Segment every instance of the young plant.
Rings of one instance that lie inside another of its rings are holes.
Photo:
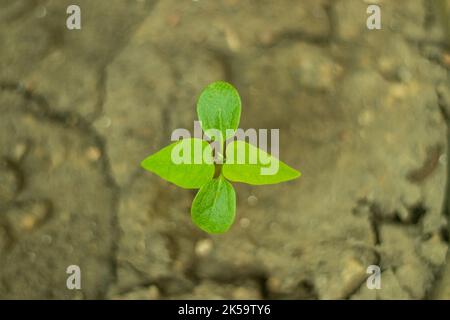
[[[186,189],[200,189],[194,199],[191,208],[191,216],[193,221],[200,229],[213,234],[226,232],[234,222],[236,209],[236,195],[233,187],[229,181],[247,183],[253,185],[273,184],[294,179],[300,176],[300,173],[264,151],[246,142],[232,139],[235,134],[239,124],[241,111],[241,102],[238,92],[231,84],[221,81],[217,81],[207,86],[200,95],[197,105],[197,113],[203,130],[208,137],[219,137],[215,139],[210,138],[211,144],[203,139],[193,138],[186,138],[171,144],[158,152],[148,157],[141,162],[141,166],[145,169],[176,185]],[[278,171],[268,174],[261,174],[276,160]],[[218,150],[211,146],[219,144]],[[180,155],[182,159],[177,158],[173,155]],[[209,134],[212,132],[220,133],[215,135]],[[192,161],[192,159],[201,159],[201,161]],[[254,159],[251,155],[258,155]]]

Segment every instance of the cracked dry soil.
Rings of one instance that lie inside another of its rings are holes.
[[[381,1],[383,30],[369,31],[365,26],[367,3],[358,0],[200,1],[76,1],[82,11],[82,30],[69,32],[65,27],[67,0],[0,0],[0,298],[123,299],[193,298],[272,299],[401,299],[450,298],[450,281],[446,275],[448,236],[445,212],[447,173],[447,136],[446,115],[450,109],[449,53],[446,49],[446,33],[434,7],[421,0]],[[301,179],[280,185],[260,187],[236,184],[238,206],[236,224],[224,235],[210,236],[197,229],[190,221],[189,208],[195,192],[182,190],[139,168],[140,159],[168,144],[173,128],[192,128],[197,96],[205,85],[220,78],[236,85],[243,99],[242,128],[280,128],[280,157],[303,172]],[[82,290],[67,290],[65,269],[74,263],[82,269]],[[370,290],[365,286],[367,266],[377,264],[382,270],[382,290]]]

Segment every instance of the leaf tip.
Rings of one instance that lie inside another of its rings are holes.
[[[148,171],[152,171],[152,165],[151,161],[152,159],[152,155],[149,156],[145,158],[140,162],[140,166],[144,169]]]

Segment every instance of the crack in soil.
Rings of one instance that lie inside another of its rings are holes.
[[[110,261],[111,274],[113,275],[113,280],[108,283],[106,288],[102,289],[101,298],[105,297],[109,286],[117,280],[117,266],[116,255],[119,232],[119,227],[117,218],[120,195],[120,190],[113,176],[109,159],[105,147],[105,141],[89,122],[79,115],[75,113],[67,112],[60,112],[52,110],[44,96],[26,89],[22,84],[11,82],[0,82],[0,91],[10,91],[15,92],[23,97],[27,101],[32,102],[31,105],[36,105],[36,108],[23,108],[23,111],[31,114],[38,119],[44,119],[61,125],[66,128],[74,128],[89,135],[93,139],[94,143],[101,152],[99,161],[100,165],[99,168],[105,180],[104,183],[105,187],[110,189],[112,193],[112,204],[111,221],[112,239]]]
[[[358,215],[358,211],[362,208],[366,208],[371,229],[374,235],[374,246],[373,251],[375,258],[373,264],[378,265],[383,273],[388,269],[383,268],[383,260],[379,249],[383,242],[381,235],[381,227],[387,224],[396,225],[403,227],[413,225],[418,226],[419,224],[427,213],[427,209],[422,202],[407,208],[410,214],[409,218],[406,220],[400,218],[398,212],[394,212],[391,214],[387,214],[383,212],[379,204],[375,201],[370,201],[367,199],[359,199],[353,213]],[[367,280],[366,276],[361,284],[355,287],[355,289],[344,298],[346,299],[351,299],[360,290]],[[414,296],[410,291],[410,289],[401,287],[410,297]],[[430,264],[422,258],[420,254],[416,252],[419,258],[428,265]],[[437,278],[438,271],[432,268],[433,275]],[[433,285],[426,292],[426,296],[432,291]],[[391,270],[395,273],[395,270]]]

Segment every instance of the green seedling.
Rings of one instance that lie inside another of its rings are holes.
[[[191,216],[194,223],[201,229],[209,233],[217,234],[226,232],[234,222],[236,211],[236,195],[233,187],[229,181],[257,185],[274,184],[294,179],[300,176],[299,172],[262,150],[246,142],[233,139],[239,124],[241,112],[241,100],[237,91],[230,83],[218,81],[207,86],[200,95],[197,105],[197,113],[203,130],[207,136],[212,137],[209,133],[214,130],[220,134],[208,140],[194,138],[186,138],[173,143],[143,160],[140,165],[145,169],[176,185],[186,189],[200,189],[194,198],[191,209]],[[277,171],[270,174],[262,174],[263,170],[268,168],[273,161],[278,162]],[[216,141],[222,149],[216,150],[212,146]],[[174,155],[180,155],[180,159],[174,159]],[[256,154],[257,158],[252,158],[252,154]],[[192,161],[196,159],[202,161]]]

